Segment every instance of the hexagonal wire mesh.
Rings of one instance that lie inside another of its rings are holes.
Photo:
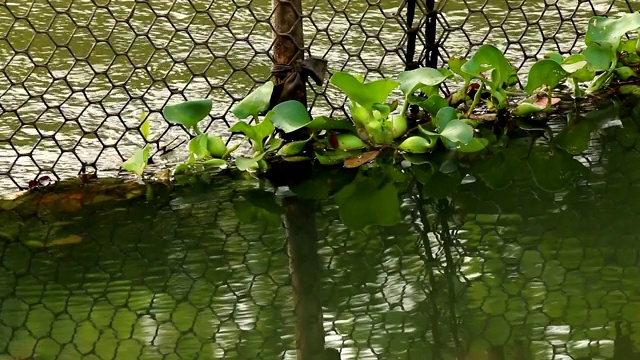
[[[0,189],[5,191],[25,186],[27,181],[41,175],[64,179],[86,170],[117,171],[122,161],[145,141],[139,130],[141,112],[150,113],[151,133],[150,140],[158,157],[171,161],[185,154],[176,152],[161,156],[169,148],[188,137],[181,127],[169,127],[160,112],[165,105],[187,99],[212,98],[214,107],[205,129],[223,135],[235,120],[229,109],[260,83],[270,78],[272,37],[271,2],[266,0],[232,1],[196,1],[180,0],[155,2],[117,1],[32,0],[0,3]],[[302,13],[307,54],[328,59],[331,70],[347,68],[359,72],[370,72],[372,76],[392,76],[404,69],[403,49],[405,41],[402,17],[406,4],[399,0],[384,3],[337,0],[306,2]],[[343,97],[319,87],[310,103],[316,112],[325,113],[342,107]]]
[[[521,187],[516,192],[470,191],[483,211],[464,221],[459,241],[469,241],[464,252],[447,253],[448,231],[433,239],[420,235],[420,226],[402,236],[354,233],[341,226],[335,207],[325,207],[317,219],[324,272],[331,277],[322,295],[327,308],[327,345],[364,358],[404,356],[409,348],[420,356],[439,340],[441,353],[454,353],[463,336],[493,346],[496,352],[518,353],[521,332],[532,331],[529,341],[544,354],[603,357],[612,352],[614,322],[607,315],[622,307],[624,317],[635,327],[638,306],[633,291],[621,293],[622,283],[636,285],[634,262],[639,251],[631,241],[615,252],[602,245],[617,232],[610,229],[620,196],[639,195],[628,185],[594,180],[593,195],[603,206],[594,214],[579,206],[550,223],[544,212],[554,212],[557,205],[551,195]],[[20,242],[3,242],[0,284],[0,348],[15,358],[41,352],[59,358],[172,358],[200,353],[203,357],[293,357],[291,302],[282,230],[265,231],[239,222],[231,207],[238,193],[231,189],[184,199],[160,210],[134,201],[114,209],[96,209],[64,231],[83,234],[87,240],[77,248],[35,252]],[[0,5],[0,60],[2,67],[0,82],[0,174],[9,189],[42,172],[65,177],[87,164],[103,170],[116,168],[133,145],[142,141],[138,128],[138,112],[143,109],[153,112],[153,143],[162,148],[175,137],[186,137],[180,129],[167,127],[157,114],[164,104],[180,99],[209,96],[217,100],[216,110],[209,123],[211,131],[224,130],[232,120],[228,112],[231,105],[269,75],[270,13],[268,2],[133,2],[60,1],[9,2]],[[459,49],[464,55],[481,41],[500,42],[520,67],[549,49],[571,51],[591,13],[632,9],[630,2],[507,2],[503,9],[486,1],[444,2],[438,16],[441,61]],[[404,23],[392,15],[396,9],[386,4],[320,1],[305,11],[305,32],[311,55],[329,57],[331,68],[370,72],[375,76],[393,75],[406,66],[401,46],[407,39]],[[458,283],[451,283],[451,274],[466,271],[458,276],[468,283],[468,319],[485,319],[469,329],[459,329]],[[342,98],[319,88],[314,107],[324,112],[340,108]],[[37,240],[54,232],[39,218],[33,218],[23,236]],[[636,174],[637,152],[611,149],[630,174]],[[536,225],[523,232],[520,218],[507,215],[523,211],[515,201],[529,198],[528,223]],[[481,275],[461,266],[463,258],[476,255],[483,269]],[[584,326],[584,333],[566,335],[566,327],[550,325],[562,318],[567,324]],[[580,228],[594,242],[582,249],[573,232]],[[420,206],[405,208],[414,224],[422,225]],[[418,31],[418,52],[426,57],[428,38]],[[520,319],[527,305],[537,309],[526,319]],[[509,285],[495,280],[496,273],[513,280]],[[430,243],[430,250],[422,250],[414,238]],[[635,223],[635,212],[630,211],[624,226]],[[590,290],[588,299],[580,299],[583,284]],[[581,225],[559,230],[557,223]],[[544,297],[532,290],[543,288],[550,293]],[[561,18],[558,25],[544,20]],[[613,256],[618,263],[604,265]]]
[[[188,138],[180,127],[169,127],[159,114],[164,105],[186,99],[210,97],[216,104],[206,124],[207,130],[222,134],[235,120],[229,109],[259,83],[270,78],[271,24],[271,5],[268,1],[194,2],[183,0],[160,2],[100,2],[35,0],[0,3],[0,193],[25,187],[27,181],[43,174],[63,179],[85,170],[117,171],[122,161],[144,140],[139,131],[141,111],[150,112],[152,142],[157,157],[170,161],[183,157],[184,153],[166,151]],[[432,1],[359,2],[344,0],[320,0],[304,4],[303,17],[306,54],[328,59],[330,71],[345,69],[368,74],[369,78],[392,76],[415,62],[428,65],[427,56],[445,61],[452,53],[465,55],[484,42],[494,43],[504,49],[515,64],[522,69],[548,50],[572,51],[583,34],[587,19],[594,13],[613,13],[635,9],[630,1],[566,1],[550,4],[540,1],[508,1],[502,2],[472,1],[442,1],[436,4],[437,17],[430,16]],[[313,87],[311,104],[316,114],[341,110],[344,99],[333,88]],[[439,52],[433,52],[434,40]]]

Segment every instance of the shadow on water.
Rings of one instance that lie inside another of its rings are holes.
[[[179,188],[170,193],[156,192],[156,200],[93,200],[95,205],[77,207],[60,193],[57,202],[40,199],[38,206],[0,204],[0,271],[0,354],[0,359],[113,359],[200,358],[283,359],[637,359],[640,355],[640,245],[636,231],[640,209],[639,109],[631,99],[620,99],[587,114],[570,113],[570,124],[559,132],[552,124],[548,129],[529,123],[529,130],[493,149],[491,155],[462,160],[451,156],[417,160],[405,167],[383,162],[354,170],[329,169],[289,188],[272,189],[267,183],[213,176],[209,183]]]

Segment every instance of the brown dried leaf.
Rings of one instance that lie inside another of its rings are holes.
[[[542,97],[538,97],[538,99],[532,104],[539,108],[543,109],[547,107],[548,101],[548,97],[544,96]],[[551,101],[551,105],[554,105],[560,102],[560,98],[552,98]]]
[[[369,151],[355,157],[349,158],[344,161],[343,166],[346,168],[355,168],[360,166],[373,160],[377,157],[380,152],[378,149],[374,151]]]

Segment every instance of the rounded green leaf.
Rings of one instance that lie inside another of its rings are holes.
[[[336,136],[338,144],[339,144],[338,149],[346,150],[350,150],[361,149],[368,146],[357,136],[352,134],[337,134]]]
[[[399,150],[401,150],[413,153],[425,153],[431,150],[431,149],[436,143],[425,138],[418,136],[412,136],[403,141],[398,147]]]
[[[447,106],[442,108],[438,111],[436,115],[435,124],[436,128],[440,131],[445,128],[450,121],[457,119],[458,113],[456,109],[452,107]]]
[[[491,87],[499,87],[506,83],[510,83],[513,77],[517,75],[515,68],[513,67],[505,57],[503,53],[494,46],[489,44],[486,44],[481,46],[471,58],[460,67],[461,71],[483,81],[488,81],[481,75],[486,72],[491,72],[491,78],[490,82],[494,85]]]
[[[531,94],[539,88],[544,85],[548,86],[553,89],[568,76],[569,73],[563,69],[562,65],[553,60],[547,59],[542,59],[535,63],[530,69],[526,86],[524,88],[527,93]]]
[[[222,139],[218,136],[212,135],[207,135],[207,145],[208,153],[212,156],[216,158],[223,158],[227,151],[226,145]]]
[[[486,147],[489,143],[488,139],[475,137],[465,145],[460,146],[458,149],[459,153],[460,152],[470,153],[480,151]]]
[[[368,122],[369,118],[369,111],[363,107],[357,104],[354,104],[351,108],[351,115],[355,124],[364,124]]]
[[[284,156],[290,156],[299,154],[305,147],[307,143],[310,140],[305,140],[301,141],[296,141],[288,143],[281,147],[277,153],[277,155]]]
[[[273,115],[271,116],[271,120],[274,126],[282,130],[286,133],[289,133],[304,127],[310,123],[311,119],[305,106],[300,101],[290,100],[279,104],[272,109]]]
[[[468,144],[473,138],[473,128],[466,123],[460,120],[451,120],[446,126],[440,133],[441,136],[454,143],[464,144]]]
[[[443,74],[441,71],[433,68],[425,67],[402,72],[397,76],[400,83],[400,89],[406,96],[414,93],[420,85],[427,86],[438,86],[451,76]]]
[[[203,133],[191,139],[189,143],[189,152],[199,158],[201,159],[209,156],[208,141],[208,135]]]
[[[400,83],[387,79],[376,80],[368,83],[364,83],[354,76],[346,72],[335,72],[329,82],[344,92],[352,102],[355,102],[370,110],[374,103],[384,103],[390,94]]]
[[[235,160],[236,166],[240,171],[244,171],[257,169],[258,165],[258,162],[261,161],[266,154],[267,153],[263,152],[251,158],[241,157],[237,157]]]
[[[527,116],[535,114],[540,112],[544,110],[544,108],[542,108],[531,103],[527,102],[524,102],[520,104],[512,111],[512,115],[517,116]]]
[[[399,137],[403,135],[407,132],[408,127],[408,123],[406,118],[399,114],[395,114],[397,115],[393,115],[389,118],[389,122],[390,120],[392,124],[392,135],[394,139]]]
[[[182,103],[166,106],[163,110],[163,115],[168,122],[175,124],[180,124],[189,127],[194,127],[210,113],[212,109],[212,100],[207,99],[203,100],[186,101]]]
[[[264,84],[248,95],[232,109],[232,113],[239,119],[245,119],[250,116],[258,116],[259,113],[265,111],[269,108],[271,96],[274,88],[274,84],[271,80]]]
[[[441,96],[436,94],[431,96],[426,100],[419,103],[420,107],[428,112],[433,117],[435,117],[439,111],[443,108],[448,107],[449,105],[448,101]]]

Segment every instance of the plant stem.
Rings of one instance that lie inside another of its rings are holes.
[[[259,118],[257,114],[253,114],[252,116],[254,121],[256,125],[260,123]]]
[[[405,117],[406,110],[407,110],[409,105],[408,96],[405,96],[405,97],[402,110],[401,111],[400,116]]]
[[[484,89],[484,85],[482,82],[481,84],[475,95],[472,103],[468,111],[465,116],[468,117],[469,117],[474,109],[477,105],[481,97],[481,94]]]

